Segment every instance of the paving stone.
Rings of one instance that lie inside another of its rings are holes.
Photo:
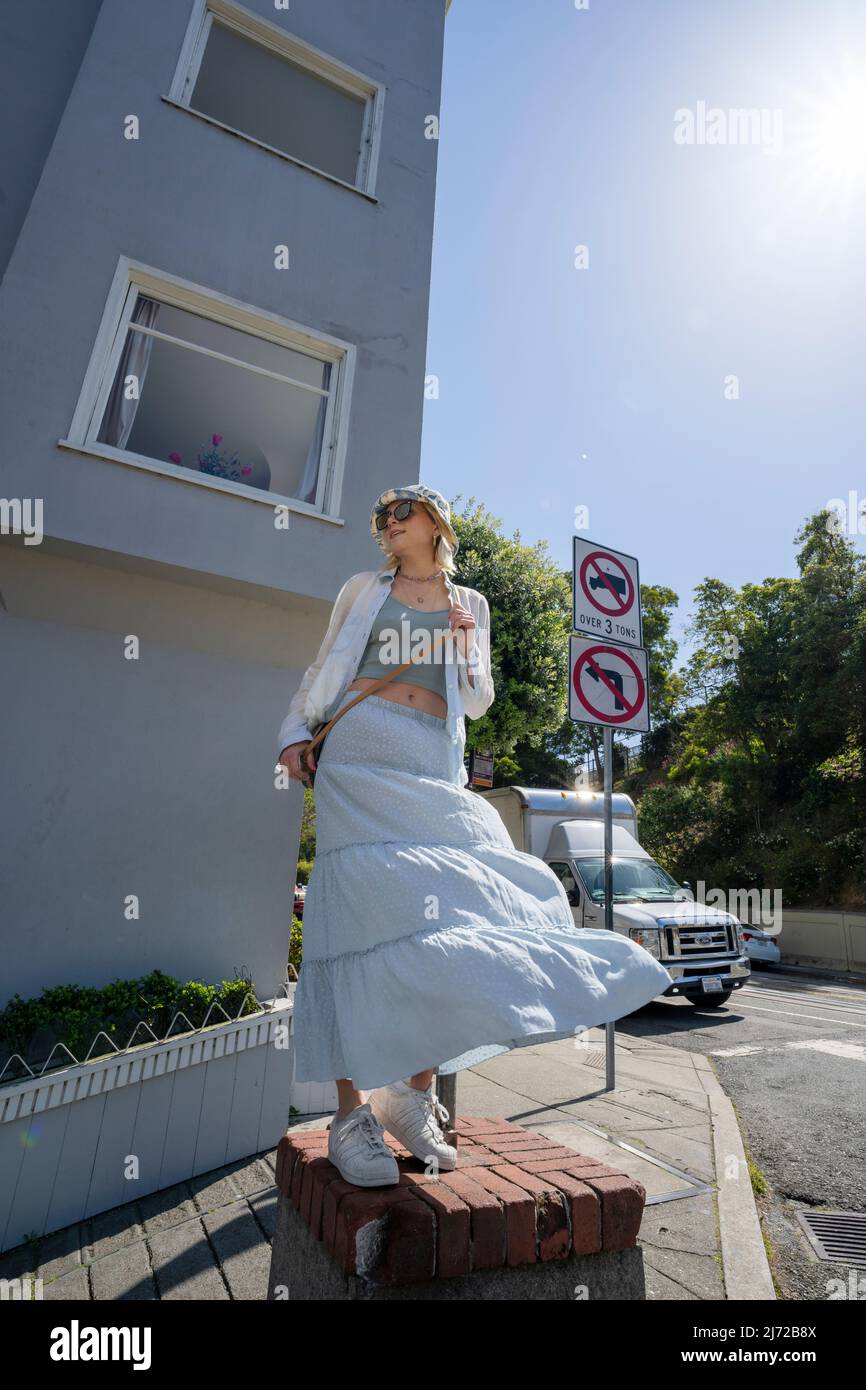
[[[85,1239],[82,1249],[85,1263],[89,1263],[127,1245],[143,1239],[144,1233],[137,1200],[95,1216],[84,1223]]]
[[[230,1296],[220,1273],[201,1220],[192,1220],[155,1235],[150,1241],[152,1266],[155,1274],[159,1296],[163,1299],[217,1301],[228,1300]]]
[[[64,1228],[45,1237],[40,1241],[36,1256],[38,1262],[37,1275],[47,1282],[80,1268],[82,1261],[82,1247],[83,1228],[80,1223]]]
[[[157,1300],[158,1293],[150,1262],[147,1244],[142,1240],[116,1251],[92,1263],[88,1269],[93,1299],[104,1301],[140,1301]]]
[[[205,1215],[202,1220],[232,1299],[248,1301],[264,1301],[266,1297],[271,1257],[271,1245],[263,1240],[261,1230],[246,1200],[240,1200],[231,1205]]]
[[[42,1301],[89,1301],[91,1297],[87,1271],[84,1267],[79,1267],[43,1286],[42,1295]]]

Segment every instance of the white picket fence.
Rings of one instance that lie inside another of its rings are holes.
[[[292,1000],[280,998],[264,1002],[261,1012],[162,1041],[0,1085],[0,1251],[17,1247],[30,1235],[41,1236],[256,1153],[276,1147],[288,1128],[290,1105],[328,1109],[326,1088],[293,1090]]]

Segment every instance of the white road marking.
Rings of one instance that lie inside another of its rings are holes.
[[[764,1052],[782,1052],[794,1049],[809,1049],[866,1063],[866,1045],[848,1043],[830,1039],[817,1039],[815,1040],[796,1040],[777,1045],[743,1045],[711,1052],[711,1056],[738,1056]]]
[[[851,1012],[866,1015],[866,1002],[862,1005],[843,1003],[833,1001],[825,1002],[816,997],[808,997],[802,1001],[805,1006],[829,1009],[835,1009],[842,1012]],[[806,991],[799,991],[761,987],[746,986],[739,992],[750,997],[764,996],[786,998],[794,1002],[799,1002],[796,997],[798,993],[806,994]]]
[[[760,1007],[755,1005],[742,1004],[738,1001],[736,1006],[732,999],[728,1006],[747,1011],[755,1011],[780,1016],[787,1016],[798,1019],[817,1021],[826,1024],[831,1023],[837,1026],[846,1026],[855,1028],[862,1031],[864,1024],[842,1019],[834,1019],[786,1010]]]
[[[752,971],[747,988],[761,989],[769,992],[814,994],[840,997],[866,1001],[866,986],[844,986],[839,984],[821,983],[806,984],[774,978],[764,979]]]
[[[726,1049],[714,1050],[709,1054],[713,1056],[736,1056],[752,1054],[768,1050],[780,1050],[768,1046],[754,1045],[741,1045]]]
[[[787,1046],[791,1048],[807,1048],[832,1055],[849,1058],[860,1061],[866,1061],[866,1045],[850,1043],[832,1039],[809,1041],[792,1041]]]

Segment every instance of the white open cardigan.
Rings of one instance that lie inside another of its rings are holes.
[[[376,615],[391,589],[395,573],[391,569],[361,572],[350,577],[337,595],[327,630],[316,657],[304,675],[278,732],[279,756],[288,745],[310,739],[314,730],[336,707],[357,672]],[[490,630],[489,607],[485,596],[473,588],[454,585],[447,574],[443,577],[451,599],[470,610],[475,619],[474,642],[469,648],[466,660],[445,661],[448,714],[446,723],[453,742],[465,741],[464,714],[479,719],[491,705],[495,692],[490,670]]]

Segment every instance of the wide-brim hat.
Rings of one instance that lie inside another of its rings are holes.
[[[370,526],[371,533],[378,541],[384,533],[376,529],[376,513],[396,500],[407,499],[415,500],[425,504],[434,512],[439,523],[442,534],[451,546],[455,555],[459,547],[459,541],[451,524],[451,508],[446,498],[437,490],[421,484],[414,484],[401,487],[388,489],[377,498],[371,511]]]

